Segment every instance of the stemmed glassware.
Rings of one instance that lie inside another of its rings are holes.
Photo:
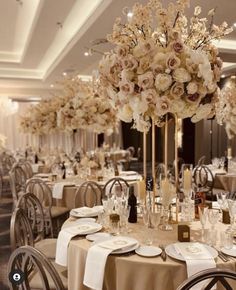
[[[216,192],[217,202],[219,205],[221,214],[222,216],[222,209],[224,209],[227,205],[226,201],[227,193],[221,192],[217,193]]]
[[[228,232],[234,232],[235,229],[234,228],[235,221],[236,211],[236,200],[231,199],[227,199],[228,209],[229,209],[230,221],[230,229],[229,227]]]
[[[151,224],[154,229],[157,229],[158,225],[159,226],[161,218],[162,211],[162,207],[164,206],[157,204],[159,205],[155,205],[155,206],[150,212],[150,220]]]
[[[215,242],[215,226],[219,219],[219,210],[217,209],[209,209],[208,212],[208,218],[209,222],[211,225],[211,239],[210,237],[211,244],[214,244]]]
[[[204,243],[204,237],[205,227],[207,219],[208,213],[208,207],[204,206],[206,207],[202,206],[198,206],[199,216],[202,228],[202,240]]]
[[[144,224],[146,227],[146,231],[144,243],[147,245],[151,245],[153,241],[152,239],[151,232],[151,226],[150,213],[150,209],[148,207],[144,206],[142,206],[141,209],[141,211],[143,219]]]
[[[170,212],[170,205],[172,201],[172,200],[176,193],[176,189],[175,184],[173,181],[173,180],[170,175],[166,176],[164,173],[160,178],[161,178],[160,183],[160,191],[161,203],[163,206],[162,210],[162,214],[163,218],[162,217],[162,222],[159,226],[160,229],[166,231],[173,230],[173,227],[168,223]]]

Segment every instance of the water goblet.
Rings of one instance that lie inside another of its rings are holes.
[[[227,199],[228,209],[229,209],[230,221],[230,229],[229,227],[228,232],[234,232],[235,228],[234,224],[235,224],[236,208],[236,200],[231,199]]]
[[[160,223],[162,210],[162,205],[157,205],[152,209],[154,210],[150,211],[150,220],[151,224],[154,229],[157,229]]]

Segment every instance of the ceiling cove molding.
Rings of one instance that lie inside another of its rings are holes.
[[[57,34],[52,45],[48,50],[45,56],[39,66],[39,70],[44,71],[43,79],[46,79],[50,74],[68,53],[71,49],[79,40],[86,32],[89,28],[110,4],[114,0],[94,0],[88,4],[88,0],[77,0],[71,10],[62,28]]]
[[[45,0],[39,0],[39,1],[35,10],[34,15],[32,19],[31,24],[29,27],[30,29],[28,31],[27,35],[23,49],[21,53],[20,62],[23,62],[25,56],[28,48],[30,44],[33,34],[34,31],[38,21],[42,8],[44,5]]]
[[[5,63],[14,63],[18,64],[22,62],[29,44],[34,29],[44,2],[44,0],[35,0],[33,1],[29,0],[24,2],[24,4],[18,6],[18,12],[16,21],[15,40],[12,52],[0,52],[0,62]]]
[[[30,69],[16,69],[4,68],[0,68],[0,77],[3,78],[11,78],[28,79],[42,79],[43,73],[42,71]]]

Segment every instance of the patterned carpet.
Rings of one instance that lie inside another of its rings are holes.
[[[7,196],[3,196],[3,197],[0,201],[0,289],[3,290],[8,290],[9,288],[7,285],[7,265],[10,254],[11,253],[10,248],[10,234],[9,236],[10,221],[12,209],[12,201],[11,197]]]

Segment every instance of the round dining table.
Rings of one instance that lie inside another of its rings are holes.
[[[174,259],[168,256],[165,262],[160,255],[152,258],[140,256],[133,252],[118,255],[110,254],[106,262],[103,286],[103,290],[175,290],[187,277],[186,262]],[[67,255],[68,271],[68,282],[69,290],[86,290],[90,289],[83,284],[86,259],[89,248],[92,246],[92,242],[88,241],[83,235],[72,239],[69,243]],[[153,246],[164,246],[177,242],[177,225],[173,224],[173,231],[152,230],[153,238]],[[146,238],[148,229],[144,226],[140,217],[137,224],[129,224],[129,231],[128,236],[137,239],[141,245]],[[230,257],[228,261],[224,262],[218,255],[215,259],[217,268],[236,270],[236,258]],[[201,226],[199,221],[194,221],[189,224],[191,231],[191,241],[197,241],[201,240]],[[221,231],[225,230],[227,226],[219,222],[216,227],[218,232],[217,234],[219,237]],[[64,226],[75,223],[74,218],[70,218],[65,222]],[[224,289],[219,284],[217,290]],[[236,281],[232,288],[236,290]],[[217,244],[219,242],[216,235]]]

